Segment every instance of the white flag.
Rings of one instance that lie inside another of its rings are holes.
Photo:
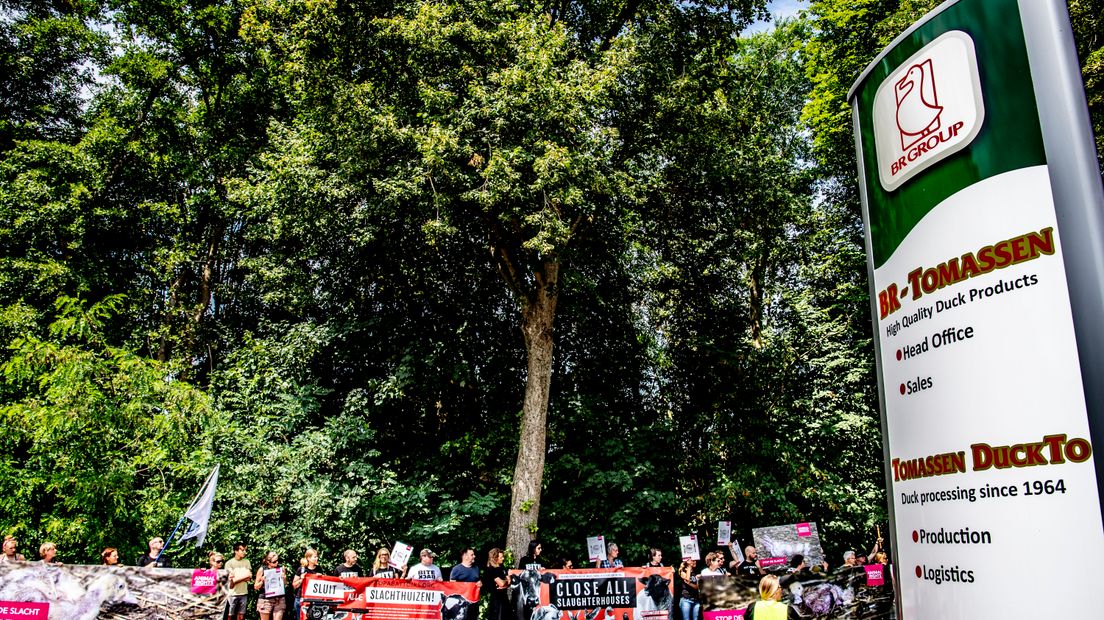
[[[183,518],[190,520],[187,529],[180,539],[182,541],[192,538],[196,538],[196,547],[201,547],[206,537],[210,515],[218,481],[219,464],[216,465]]]

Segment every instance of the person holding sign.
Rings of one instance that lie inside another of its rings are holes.
[[[602,560],[599,565],[599,568],[619,568],[623,567],[623,562],[619,557],[619,548],[616,543],[610,542],[607,546],[607,558]]]
[[[679,608],[683,620],[701,620],[701,606],[698,594],[698,579],[694,572],[696,565],[696,559],[683,560],[679,568],[676,584],[676,593],[678,594]]]
[[[254,589],[258,591],[257,611],[261,620],[282,620],[286,608],[285,589],[286,579],[282,568],[279,563],[279,556],[275,551],[269,551],[262,561],[262,567],[258,568],[254,581]]]
[[[371,572],[371,576],[382,578],[405,578],[407,567],[397,568],[391,565],[391,552],[386,548],[379,548],[376,558],[372,565]]]
[[[740,575],[753,576],[761,576],[763,572],[758,560],[756,546],[750,545],[744,549],[744,560],[740,562],[736,569],[736,573]]]
[[[662,560],[662,552],[659,548],[652,547],[649,551],[649,560],[644,566],[647,568],[656,568],[663,567]]]
[[[311,574],[316,575],[324,574],[324,572],[319,566],[319,554],[315,549],[309,548],[305,551],[304,556],[300,561],[300,567],[296,569],[292,582],[293,589],[295,593],[294,604],[294,618],[299,619],[302,600],[302,587],[306,576]]]
[[[747,609],[744,616],[745,620],[800,620],[800,616],[793,606],[781,602],[782,590],[778,577],[773,575],[767,575],[761,579],[759,586],[760,600],[752,603]]]

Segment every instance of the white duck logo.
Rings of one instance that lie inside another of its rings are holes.
[[[900,135],[903,151],[911,146],[940,129],[940,118],[943,108],[938,103],[931,58],[920,63],[912,65],[894,87],[897,107],[896,120]]]

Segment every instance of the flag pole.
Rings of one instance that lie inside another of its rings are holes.
[[[162,547],[154,561],[155,565],[159,564],[161,556],[164,554],[172,539],[178,531],[180,526],[184,521],[186,517],[181,516],[168,538],[166,538]]]
[[[202,520],[202,529],[198,538],[200,546],[205,536],[207,521],[210,511],[210,505],[213,500],[214,492],[214,485],[217,485],[217,477],[220,465],[216,463],[215,467],[206,478],[202,486],[182,517],[177,522],[169,536],[165,541],[154,563],[159,563],[160,559],[169,547],[173,539],[176,535],[181,525],[190,518],[198,525]],[[192,513],[202,499],[204,500],[206,513],[203,517],[199,517]],[[193,528],[191,528],[181,536],[181,541],[193,536]]]

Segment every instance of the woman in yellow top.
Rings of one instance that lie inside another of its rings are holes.
[[[767,575],[761,579],[759,586],[761,600],[754,602],[748,607],[744,617],[748,620],[799,620],[800,617],[797,612],[791,605],[781,602],[782,590],[777,577],[773,575]]]

